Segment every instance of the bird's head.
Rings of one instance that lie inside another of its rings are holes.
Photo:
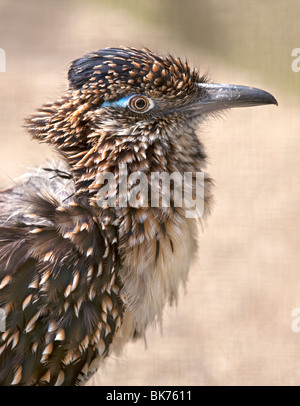
[[[54,103],[46,105],[27,121],[27,125],[34,137],[43,142],[48,142],[55,145],[67,160],[74,176],[78,192],[90,191],[98,172],[109,170],[115,171],[116,164],[127,163],[131,170],[152,171],[191,171],[200,170],[204,166],[205,156],[203,148],[196,135],[198,123],[209,114],[231,108],[269,104],[278,104],[273,96],[264,91],[250,87],[209,83],[206,78],[180,60],[170,56],[162,57],[148,50],[139,50],[132,48],[108,48],[88,54],[72,63],[68,72],[69,89],[66,95]]]

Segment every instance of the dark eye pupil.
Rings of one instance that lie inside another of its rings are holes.
[[[148,111],[149,109],[153,108],[154,103],[153,103],[151,99],[149,99],[145,96],[139,95],[139,97],[138,95],[131,97],[129,100],[128,107],[133,111],[137,113],[144,113]]]
[[[138,98],[140,99],[136,100],[135,104],[138,109],[143,109],[146,105],[146,103],[144,99]]]

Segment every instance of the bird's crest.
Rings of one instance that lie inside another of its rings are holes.
[[[177,97],[186,96],[195,90],[195,83],[200,80],[197,70],[191,70],[188,64],[171,56],[165,57],[160,56],[147,49],[142,50],[138,50],[134,48],[107,48],[94,52],[90,53],[74,61],[69,70],[68,77],[71,89],[82,89],[83,93],[93,91],[99,92],[102,96],[104,100],[112,99],[116,99],[120,97],[120,93],[125,94],[133,91],[154,93],[158,96]]]

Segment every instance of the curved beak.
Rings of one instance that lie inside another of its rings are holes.
[[[226,84],[204,83],[198,83],[199,92],[199,96],[195,102],[189,107],[189,110],[194,111],[195,114],[199,114],[206,113],[228,109],[230,108],[255,106],[271,104],[278,105],[276,99],[268,92],[252,87],[238,85]]]

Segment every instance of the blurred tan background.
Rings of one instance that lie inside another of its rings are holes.
[[[177,308],[166,309],[162,335],[159,328],[148,331],[146,349],[143,341],[128,345],[125,354],[119,359],[109,359],[103,371],[90,383],[108,385],[298,385],[300,380],[300,334],[292,331],[292,309],[300,307],[300,133],[299,109],[300,74],[292,71],[292,49],[300,47],[300,5],[298,0],[226,0],[184,0],[150,0],[92,0],[79,1],[57,0],[0,0],[0,47],[6,51],[6,73],[0,73],[0,184],[7,185],[28,166],[42,164],[52,153],[50,149],[31,141],[22,126],[22,120],[42,104],[59,96],[67,88],[66,73],[70,61],[90,51],[108,46],[129,45],[137,47],[145,46],[162,53],[169,53],[186,58],[215,81],[256,86],[272,92],[279,102],[279,107],[269,106],[230,111],[223,119],[213,119],[202,128],[198,135],[205,141],[210,159],[209,172],[216,181],[214,211],[203,231],[199,230],[199,256],[191,271],[186,293],[182,292]]]

